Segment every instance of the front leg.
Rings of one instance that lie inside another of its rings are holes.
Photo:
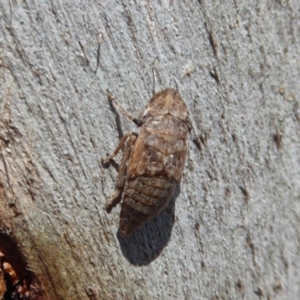
[[[112,94],[108,91],[108,99],[115,104],[125,117],[126,117],[133,122],[138,126],[142,126],[143,123],[141,119],[136,118],[129,114],[123,106],[116,100]]]
[[[113,158],[117,155],[119,151],[124,145],[125,144],[123,156],[119,167],[117,180],[116,187],[114,194],[108,199],[105,206],[108,213],[111,212],[112,208],[116,206],[121,200],[122,193],[125,185],[127,169],[127,163],[129,159],[131,152],[136,141],[137,136],[138,135],[134,133],[130,133],[125,135],[124,135],[119,144],[115,150],[112,155],[107,156],[106,158],[102,158],[102,162],[106,162]]]

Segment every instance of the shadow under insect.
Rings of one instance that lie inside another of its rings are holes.
[[[180,193],[180,186],[177,186],[173,195],[168,204],[161,213],[126,237],[124,237],[119,233],[117,235],[122,253],[131,264],[140,266],[147,265],[157,258],[168,243],[169,239],[170,239],[175,219],[175,203],[176,199]]]

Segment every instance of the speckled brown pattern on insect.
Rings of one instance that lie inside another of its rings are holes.
[[[121,208],[119,228],[120,234],[126,236],[158,214],[168,203],[173,194],[175,187],[180,183],[184,167],[187,151],[187,146],[188,134],[191,127],[187,106],[177,91],[173,89],[169,88],[154,95],[148,103],[145,111],[141,119],[136,119],[132,117],[117,104],[129,118],[141,127],[138,135],[134,134],[128,134],[124,136],[114,153],[103,161],[108,161],[117,155],[118,151],[123,147],[123,157],[120,165],[115,194],[108,201],[106,205],[107,210],[110,211],[115,205],[121,201]],[[116,102],[111,95],[110,99]]]

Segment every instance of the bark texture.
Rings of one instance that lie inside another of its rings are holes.
[[[44,299],[297,299],[300,294],[300,107],[300,37],[300,0],[224,1],[110,1],[27,1],[0,1],[0,251],[5,252],[11,262],[22,257],[41,285]],[[117,172],[112,167],[105,171],[100,163],[100,158],[113,151],[122,135],[136,128],[110,105],[107,99],[107,88],[134,116],[142,111],[153,93],[168,87],[177,88],[188,105],[193,123],[203,142],[201,151],[191,142],[182,183],[170,205],[158,216],[127,239],[117,237],[119,208],[108,215],[104,209],[105,201],[113,192]],[[98,46],[100,45],[99,65],[96,72]]]

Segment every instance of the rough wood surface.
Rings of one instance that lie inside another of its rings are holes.
[[[299,0],[227,1],[31,1],[0,1],[0,208],[1,230],[17,239],[30,267],[41,281],[48,299],[297,299],[300,294],[300,162],[300,107],[300,59],[300,4]],[[109,106],[107,89],[133,114],[140,113],[154,92],[170,86],[178,89],[188,106],[197,133],[206,139],[201,151],[191,142],[181,188],[169,206],[157,217],[126,240],[116,237],[119,214],[117,209],[109,216],[103,205],[113,190],[117,172],[113,168],[103,170],[99,159],[114,149],[123,133],[137,129]],[[100,45],[99,66],[95,74],[99,41]]]

